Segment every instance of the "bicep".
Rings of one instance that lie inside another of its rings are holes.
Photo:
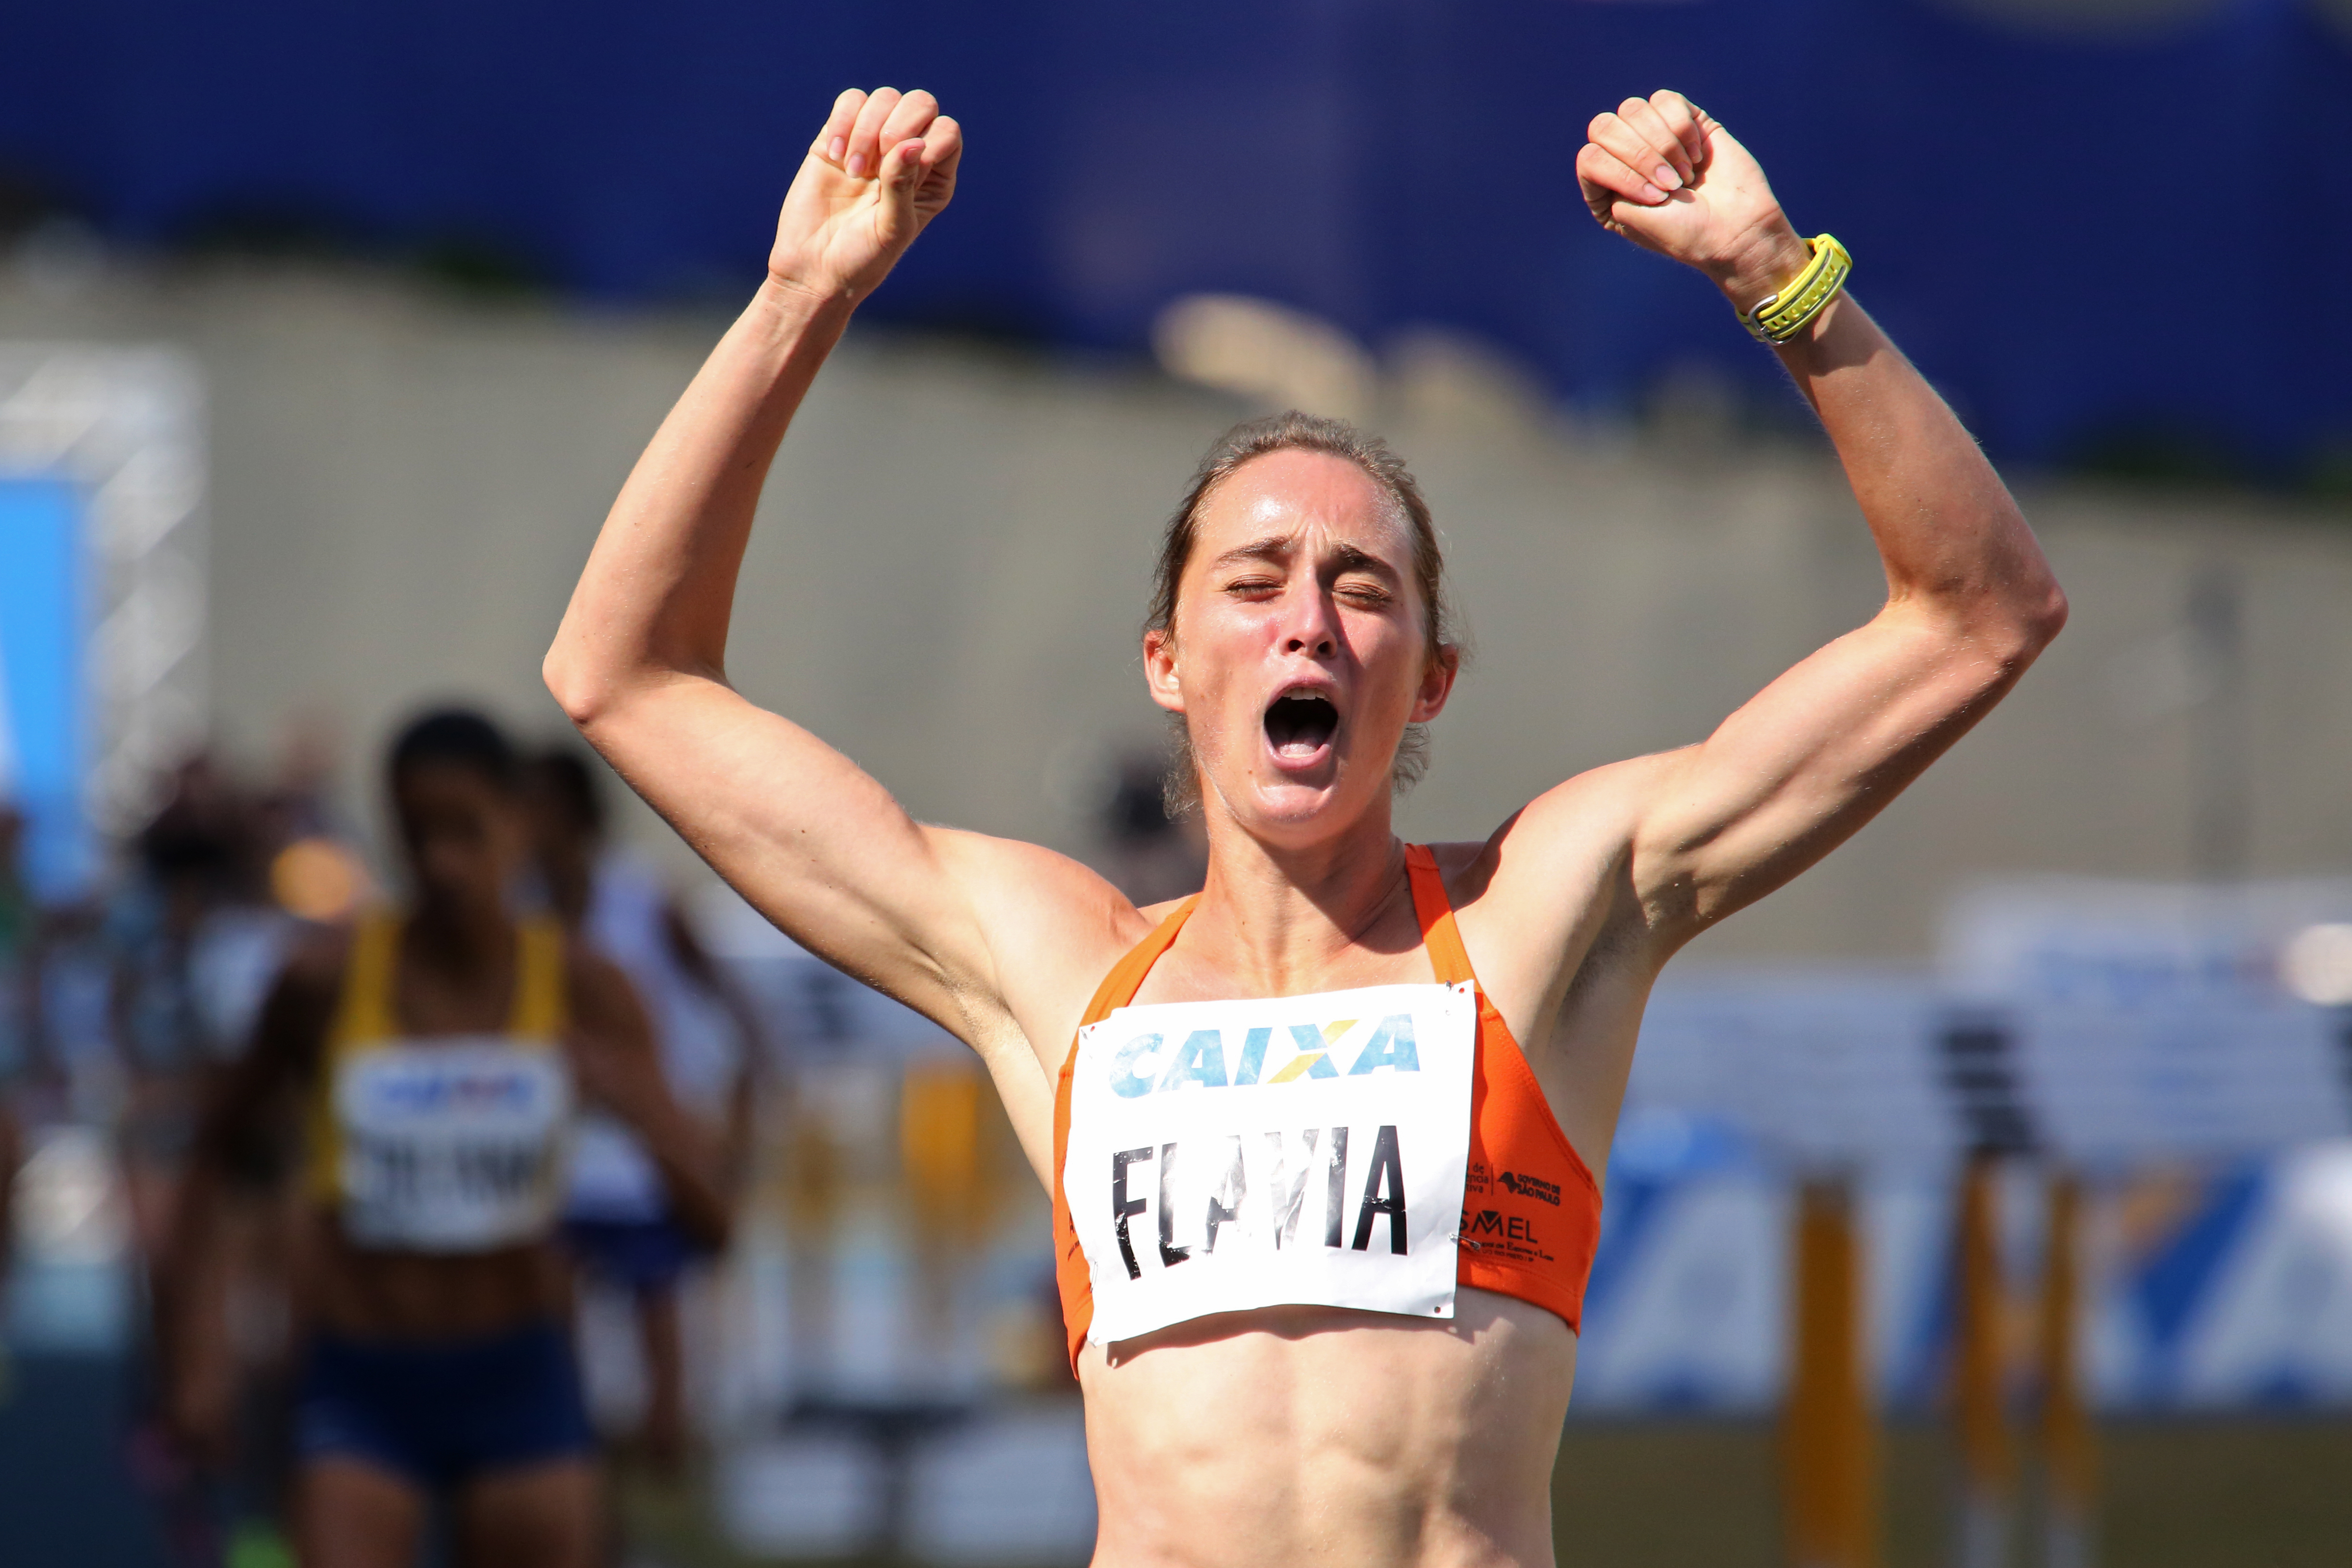
[[[757,707],[715,679],[677,675],[588,725],[584,733],[628,783],[754,908],[807,950],[942,1021],[988,968],[968,892],[940,852],[937,833],[914,821],[889,793],[845,756],[792,721]]]
[[[1975,625],[1899,602],[1786,672],[1728,718],[1705,742],[1656,759],[1652,797],[1642,812],[1634,839],[1633,879],[1654,928],[1687,935],[1788,882],[1859,830],[1987,712],[2030,664],[2038,645],[1998,622]]]
[[[1055,1015],[1055,1000],[1075,984],[1081,998],[1100,974],[1075,981],[1105,948],[1134,941],[1135,910],[1101,877],[1068,858],[1030,844],[917,823],[881,785],[844,755],[791,721],[757,708],[715,679],[679,677],[585,731],[624,777],[761,913],[810,952],[921,1013],[976,1047],[1014,1031],[1045,1038],[1014,1021]]]

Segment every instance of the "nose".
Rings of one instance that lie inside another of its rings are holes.
[[[1284,601],[1281,626],[1283,652],[1326,658],[1338,653],[1338,623],[1331,603],[1319,584],[1308,578],[1293,584]]]

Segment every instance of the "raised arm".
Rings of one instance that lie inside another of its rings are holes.
[[[961,151],[961,131],[927,93],[845,92],[808,151],[783,205],[767,279],[660,427],[613,506],[543,666],[548,686],[585,737],[740,892],[803,945],[923,1011],[976,1044],[1002,994],[969,888],[999,880],[997,859],[1045,853],[919,826],[873,778],[806,731],[741,699],[728,683],[723,661],[732,598],[761,488],[792,416],[852,314],[952,195]]]
[[[1953,414],[1853,299],[1841,297],[1778,353],[1833,442],[1884,563],[1889,596],[1876,616],[1781,675],[1696,747],[1626,765],[1628,790],[1603,792],[1637,804],[1630,812],[1632,885],[1651,931],[1668,947],[1787,881],[1853,834],[1990,710],[2063,626],[2066,604],[2035,539],[1998,477]],[[1661,92],[1595,119],[1576,165],[1586,201],[1604,227],[1704,271],[1742,311],[1778,290],[1807,265],[1810,250],[1780,210],[1757,162],[1721,126],[1676,93]]]

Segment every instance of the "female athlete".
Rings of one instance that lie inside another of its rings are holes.
[[[929,95],[884,89],[840,98],[785,198],[767,279],[667,419],[617,499],[545,664],[550,687],[584,733],[722,874],[796,941],[941,1022],[983,1058],[1054,1205],[1064,1303],[1086,1401],[1104,1563],[1431,1564],[1550,1562],[1549,1493],[1607,1153],[1646,994],[1664,961],[1696,933],[1791,879],[1859,828],[1990,709],[2061,626],[2064,600],[2020,512],[1955,418],[1852,299],[1835,296],[1778,348],[1833,441],[1885,562],[1890,594],[1877,616],[1786,672],[1696,746],[1591,770],[1537,797],[1482,841],[1407,847],[1391,831],[1392,786],[1407,730],[1438,717],[1456,677],[1429,511],[1398,460],[1347,426],[1295,416],[1238,429],[1213,448],[1170,527],[1142,658],[1151,699],[1181,720],[1210,848],[1204,889],[1182,902],[1137,910],[1091,870],[1043,848],[917,823],[845,756],[730,689],[722,667],[733,586],[764,475],[793,412],[853,312],[953,193],[962,140]],[[1790,226],[1753,157],[1681,95],[1663,91],[1596,118],[1575,165],[1585,199],[1605,227],[1704,271],[1743,312],[1801,303],[1817,250]]]
[[[297,1554],[307,1568],[408,1568],[436,1500],[446,1502],[461,1561],[532,1568],[586,1568],[600,1558],[593,1441],[571,1353],[568,1265],[555,1243],[568,1144],[580,1100],[600,1103],[632,1127],[659,1168],[679,1222],[716,1245],[728,1218],[700,1135],[668,1098],[642,1009],[617,969],[570,944],[553,921],[516,921],[506,899],[527,853],[515,759],[502,735],[479,715],[450,710],[419,719],[393,745],[388,783],[415,901],[407,912],[376,912],[295,952],[264,1006],[253,1047],[232,1070],[197,1137],[173,1273],[188,1279],[212,1241],[223,1175],[292,1095],[302,1104],[308,1212],[295,1258],[296,1319],[308,1345],[294,1415]],[[188,1385],[173,1391],[178,1426],[201,1443],[221,1441],[223,1390]]]

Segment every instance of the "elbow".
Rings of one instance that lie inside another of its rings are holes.
[[[2055,638],[2066,625],[2071,611],[2070,601],[2053,578],[2049,584],[2042,613],[2040,634],[2043,647]]]
[[[2047,558],[2029,531],[2024,534],[2024,545],[2012,558],[2011,592],[2006,595],[2022,643],[2024,658],[2029,660],[2054,641],[2068,622],[2070,603]],[[2020,529],[2024,529],[2023,519],[2018,519]]]
[[[2068,597],[2054,578],[2045,573],[2034,590],[2022,595],[2014,611],[2016,656],[2021,662],[2029,662],[2054,640],[2066,625],[2070,611]]]
[[[584,730],[603,706],[593,682],[583,679],[563,641],[559,638],[543,658],[541,674],[547,689],[574,726]]]
[[[1948,625],[1952,635],[1991,656],[1999,666],[2014,676],[2031,665],[2063,628],[2070,612],[2067,597],[2053,577],[2043,572],[2032,580],[1992,594],[1979,595],[1972,605],[1957,607]]]
[[[681,676],[724,681],[722,670],[612,639],[604,647],[567,627],[560,632],[541,662],[542,683],[573,725],[593,743],[599,731],[609,729],[620,713]]]
[[[614,708],[618,686],[609,671],[600,669],[572,637],[560,633],[542,661],[541,675],[544,685],[572,724],[584,734]]]

